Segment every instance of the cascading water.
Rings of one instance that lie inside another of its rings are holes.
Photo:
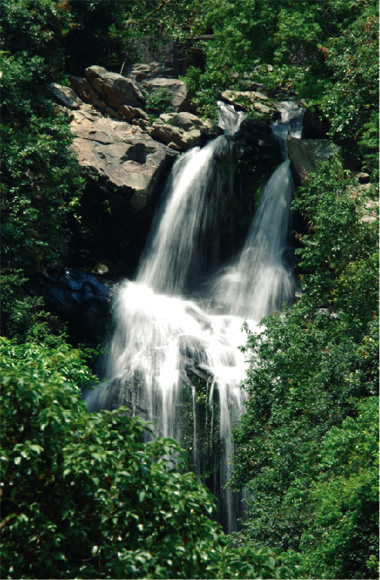
[[[286,141],[289,134],[296,137],[301,137],[302,117],[299,107],[291,103],[282,103],[278,106],[281,113],[281,120],[276,122],[272,127],[280,142],[284,161],[274,172],[263,189],[261,200],[248,234],[243,250],[235,265],[215,282],[214,293],[215,299],[225,312],[257,321],[270,313],[280,309],[283,303],[292,301],[295,291],[295,282],[292,271],[287,265],[284,256],[290,231],[290,205],[294,186],[287,152]]]
[[[111,343],[106,372],[108,384],[88,394],[86,399],[90,408],[129,405],[135,415],[144,413],[153,424],[156,435],[182,440],[185,420],[184,401],[187,395],[192,414],[190,447],[193,453],[195,471],[200,475],[199,432],[203,429],[208,435],[211,449],[216,435],[219,442],[219,465],[215,470],[224,524],[228,531],[235,530],[241,497],[223,488],[231,476],[233,447],[231,431],[244,410],[245,392],[240,386],[246,370],[244,357],[238,348],[244,341],[241,329],[244,319],[249,319],[250,328],[254,329],[261,317],[280,307],[282,301],[293,299],[294,287],[292,277],[282,258],[288,234],[289,208],[292,186],[288,160],[277,169],[263,191],[260,205],[240,257],[230,271],[219,278],[208,302],[217,306],[207,310],[184,296],[194,285],[200,272],[204,273],[212,262],[212,255],[205,255],[205,247],[216,236],[215,207],[218,201],[214,160],[230,147],[228,135],[233,135],[238,129],[243,116],[231,107],[221,104],[220,124],[225,133],[201,149],[197,147],[184,155],[176,162],[167,186],[165,201],[157,216],[134,282],[126,281],[117,289],[113,306],[116,329]],[[272,128],[284,144],[294,119],[301,117],[299,110],[284,103],[281,120]],[[197,392],[196,383],[199,378],[206,387],[202,393],[205,425],[197,418]]]

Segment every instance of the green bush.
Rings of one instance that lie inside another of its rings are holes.
[[[217,524],[210,518],[215,501],[193,473],[187,472],[183,452],[174,441],[158,439],[144,443],[143,438],[148,426],[138,418],[130,420],[122,411],[89,414],[81,397],[78,385],[88,386],[93,378],[84,365],[79,352],[61,344],[53,348],[29,343],[20,345],[0,339],[2,402],[1,436],[2,542],[1,576],[11,578],[281,578],[294,577],[297,564],[278,551],[263,549],[257,552],[247,549],[233,549]]]
[[[172,101],[173,97],[172,93],[168,88],[162,87],[146,95],[146,108],[147,112],[154,116],[158,117],[160,114],[174,110],[173,109]]]

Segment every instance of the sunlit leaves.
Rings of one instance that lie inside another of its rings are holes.
[[[150,429],[141,419],[128,419],[123,409],[89,415],[77,384],[88,384],[92,377],[84,365],[80,367],[80,353],[67,347],[51,348],[30,343],[19,346],[3,338],[0,343],[1,353],[2,412],[1,429],[2,451],[0,459],[2,467],[2,576],[12,578],[191,578],[280,578],[295,577],[297,563],[278,550],[234,549],[210,515],[214,510],[214,499],[192,472],[186,471],[185,454],[173,440],[161,439],[143,440]]]
[[[265,319],[263,331],[258,334],[248,333],[246,352],[250,366],[245,384],[248,395],[247,410],[235,435],[236,444],[234,486],[247,488],[250,495],[248,515],[240,539],[258,546],[263,542],[279,545],[284,549],[299,550],[305,576],[325,578],[373,578],[377,527],[376,489],[377,484],[375,419],[377,411],[374,397],[378,391],[377,244],[377,224],[365,211],[371,196],[371,188],[362,188],[342,167],[338,159],[331,159],[316,176],[309,175],[303,188],[297,191],[294,206],[303,216],[308,227],[307,233],[299,235],[303,294],[295,305]]]

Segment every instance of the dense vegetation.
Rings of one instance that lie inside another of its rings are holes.
[[[378,396],[377,242],[376,187],[378,176],[378,115],[377,2],[370,0],[267,0],[163,0],[69,0],[0,0],[1,15],[2,155],[2,330],[1,347],[2,405],[2,577],[26,578],[61,577],[175,577],[262,577],[377,578],[378,523],[377,434]],[[204,487],[186,469],[183,455],[174,441],[141,442],[145,425],[139,420],[130,421],[121,413],[87,414],[79,389],[95,381],[86,364],[86,352],[70,346],[63,323],[48,313],[41,298],[28,294],[28,279],[54,262],[61,262],[74,228],[80,228],[80,202],[84,179],[70,146],[71,138],[65,115],[53,104],[48,86],[51,81],[65,83],[65,73],[82,75],[85,67],[96,63],[118,71],[124,62],[138,61],[136,38],[149,38],[151,43],[165,41],[174,35],[184,48],[190,65],[185,77],[199,113],[213,116],[217,97],[223,89],[267,88],[273,98],[293,96],[327,124],[329,137],[341,146],[341,154],[314,175],[306,176],[296,193],[294,207],[306,225],[298,234],[303,296],[293,307],[266,318],[262,334],[247,333],[246,353],[252,363],[244,385],[249,395],[246,414],[235,434],[236,450],[233,488],[246,487],[251,498],[242,531],[231,542],[210,517],[214,502]],[[361,185],[353,171],[367,171],[369,184]]]

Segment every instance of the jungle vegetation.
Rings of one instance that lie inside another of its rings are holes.
[[[377,183],[378,179],[378,3],[374,0],[122,0],[0,0],[2,172],[1,188],[2,278],[1,378],[2,384],[1,457],[2,543],[1,574],[2,578],[378,578],[378,285]],[[302,296],[294,305],[266,318],[258,336],[246,328],[247,343],[242,347],[252,363],[243,386],[249,394],[246,413],[236,431],[233,488],[249,490],[249,508],[240,532],[228,538],[211,517],[214,498],[186,467],[186,458],[175,442],[162,439],[142,444],[142,431],[150,428],[139,419],[129,420],[121,412],[88,414],[79,389],[97,382],[88,365],[90,351],[71,343],[64,323],[48,311],[43,299],[28,293],[28,278],[61,259],[75,228],[81,228],[80,209],[84,178],[70,145],[72,139],[65,114],[55,108],[47,85],[52,82],[66,83],[66,73],[82,75],[85,67],[97,64],[118,72],[123,63],[138,62],[138,40],[149,38],[151,43],[169,42],[173,37],[187,58],[186,82],[198,113],[212,118],[220,91],[264,86],[277,98],[289,96],[302,103],[326,124],[328,137],[340,147],[339,153],[315,175],[305,175],[295,194],[293,209],[302,217],[304,226],[298,232]],[[362,172],[368,174],[365,188],[357,178]],[[181,456],[179,467],[170,459]]]

